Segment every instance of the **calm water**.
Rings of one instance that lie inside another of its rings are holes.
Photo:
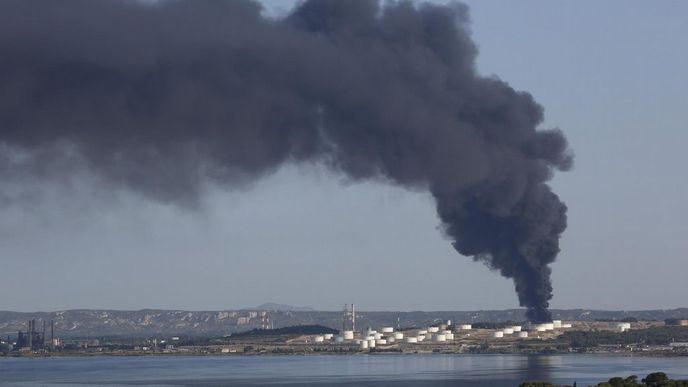
[[[94,385],[98,384],[121,385],[224,385],[251,386],[275,385],[310,386],[386,386],[515,386],[524,380],[546,380],[558,383],[572,383],[576,380],[580,386],[605,380],[612,376],[624,376],[636,374],[642,377],[651,372],[661,370],[676,378],[688,378],[688,358],[662,358],[589,355],[522,356],[518,355],[369,355],[331,356],[189,357],[107,357],[85,358],[76,357],[60,358],[20,358],[0,359],[0,385]]]

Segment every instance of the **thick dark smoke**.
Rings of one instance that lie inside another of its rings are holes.
[[[355,179],[380,179],[400,186],[427,189],[434,197],[445,232],[459,253],[474,257],[514,281],[520,303],[533,321],[549,320],[548,303],[552,296],[549,266],[559,252],[558,241],[566,226],[566,207],[546,184],[555,169],[567,170],[572,162],[564,136],[557,130],[535,130],[543,119],[543,110],[528,93],[516,91],[500,79],[480,77],[474,68],[477,50],[470,36],[466,7],[459,3],[446,6],[365,0],[307,0],[281,20],[262,17],[259,4],[246,0],[200,0],[147,2],[104,0],[5,0],[0,5],[0,169],[7,175],[21,154],[22,174],[41,178],[49,174],[71,174],[64,159],[75,159],[114,187],[127,187],[157,200],[182,202],[198,196],[205,181],[233,185],[240,179],[255,179],[288,162],[318,161]]]

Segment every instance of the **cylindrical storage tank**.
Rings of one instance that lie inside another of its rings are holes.
[[[360,343],[360,349],[367,349],[369,348],[369,344],[368,341],[364,340],[363,339]]]
[[[393,337],[388,337],[386,339],[388,344],[389,343],[393,343],[395,342],[395,338]]]
[[[326,340],[330,340],[332,339],[334,335],[332,334],[324,334],[324,339]]]
[[[427,332],[432,333],[437,333],[439,331],[439,327],[428,327]]]
[[[445,334],[449,334],[453,332],[450,330],[444,330],[440,333],[447,335]]]
[[[375,341],[376,345],[385,345],[387,344],[387,340],[385,339],[378,339],[376,340]]]
[[[447,324],[447,326],[451,326],[452,325],[452,321],[451,320],[447,320],[446,326]]]
[[[504,336],[504,332],[502,331],[497,331],[493,333],[493,337],[496,338],[503,338]]]
[[[545,332],[547,330],[545,325],[544,324],[540,324],[535,326],[535,330],[538,332]]]
[[[369,348],[375,348],[376,344],[376,341],[374,340],[370,340],[369,342],[368,340],[368,344]]]
[[[511,328],[505,328],[503,331],[503,332],[505,335],[509,335],[514,333],[514,330]]]
[[[380,333],[374,333],[373,336],[376,340],[378,340],[382,338],[382,334]]]
[[[365,340],[375,340],[375,337],[371,335],[367,336],[366,335]]]
[[[336,343],[340,343],[344,342],[344,337],[342,336],[336,336],[335,335],[334,340]]]
[[[318,343],[324,342],[324,336],[315,336],[314,340],[317,344]]]
[[[572,324],[562,324],[562,328],[571,328],[572,326]]]
[[[520,331],[522,332],[518,332],[518,337],[521,338],[527,338],[528,336],[528,332],[526,331]]]
[[[377,331],[376,330],[368,329],[367,334],[368,335],[374,335],[372,334],[377,333]]]
[[[544,325],[546,330],[553,330],[554,328],[554,324],[552,323],[545,323]]]
[[[420,335],[424,335],[428,333],[428,331],[426,330],[419,330],[417,334]]]
[[[514,332],[518,332],[522,331],[522,326],[518,325],[519,326],[514,326],[510,327],[512,328]]]
[[[447,333],[446,335],[445,333],[446,340],[453,340],[454,338],[454,334],[452,333]]]
[[[432,339],[436,342],[445,342],[446,340],[446,335],[442,334],[435,334]]]
[[[394,333],[393,337],[398,340],[402,339],[404,338],[404,334],[400,332],[395,332],[397,333]]]
[[[552,323],[553,323],[553,327],[556,328],[561,328],[562,326],[562,321],[560,320],[553,320]]]
[[[420,335],[418,336],[417,337],[417,341],[420,342],[424,341],[426,337],[425,335]]]
[[[472,325],[470,324],[462,324],[461,326],[460,324],[460,329],[463,330],[470,330],[472,329]]]
[[[394,332],[394,328],[392,327],[383,327],[381,331],[383,332],[381,333],[390,333]]]
[[[345,340],[353,340],[354,338],[354,332],[350,330],[346,331],[345,330],[343,336]]]
[[[418,342],[418,338],[414,337],[407,337],[406,340],[407,343],[416,343]]]

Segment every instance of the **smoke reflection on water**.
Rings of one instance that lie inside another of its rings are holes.
[[[556,365],[553,363],[560,363],[555,356],[545,356],[531,355],[520,359],[525,363],[523,369],[525,369],[525,380],[532,381],[548,381],[552,379],[551,369]]]

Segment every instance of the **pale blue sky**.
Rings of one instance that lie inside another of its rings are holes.
[[[288,167],[271,177],[239,191],[211,190],[199,212],[149,202],[124,192],[105,195],[86,179],[72,187],[41,185],[42,199],[0,208],[1,310],[54,310],[70,308],[145,308],[216,309],[247,307],[270,301],[333,310],[353,301],[363,310],[461,310],[518,307],[511,282],[456,253],[440,235],[432,201],[426,194],[369,183],[351,185],[317,167]],[[554,308],[639,309],[685,307],[688,241],[688,181],[686,171],[688,63],[688,2],[678,1],[581,1],[554,2],[544,1],[469,1],[475,39],[480,49],[478,66],[481,73],[498,76],[516,88],[530,91],[545,108],[546,127],[562,127],[577,155],[573,171],[557,175],[553,185],[569,207],[569,227],[562,240],[562,254],[553,266]],[[269,9],[288,9],[293,1],[265,0]]]

